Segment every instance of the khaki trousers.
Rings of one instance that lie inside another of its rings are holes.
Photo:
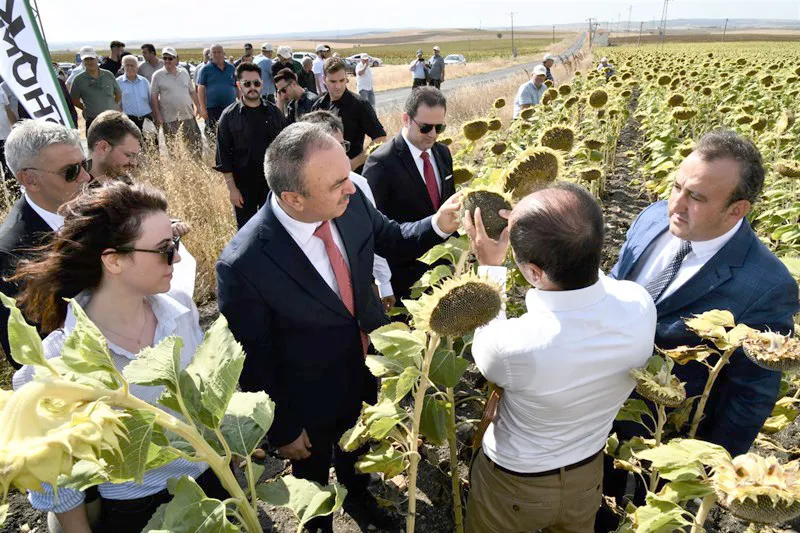
[[[530,533],[540,530],[550,533],[593,533],[595,516],[601,504],[603,468],[603,455],[599,454],[592,462],[568,471],[562,468],[560,473],[541,477],[523,477],[510,474],[497,469],[480,450],[474,461],[471,474],[471,486],[466,516],[466,533]]]

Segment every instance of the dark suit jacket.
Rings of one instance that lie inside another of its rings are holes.
[[[328,428],[345,423],[351,426],[358,415],[362,401],[375,402],[376,382],[365,365],[359,330],[369,332],[389,322],[372,290],[373,255],[377,253],[386,257],[416,257],[442,240],[433,229],[430,217],[415,223],[401,225],[383,217],[358,190],[343,215],[333,220],[344,242],[351,272],[357,316],[350,314],[340,299],[325,282],[274,214],[269,200],[227,245],[216,267],[219,307],[236,339],[243,345],[246,357],[240,383],[244,391],[266,391],[276,403],[276,416],[269,434],[272,445],[280,446],[295,440],[304,428]]]
[[[52,234],[52,229],[47,224],[33,209],[23,197],[18,200],[14,205],[0,228],[0,286],[0,291],[11,297],[16,297],[19,292],[19,286],[15,283],[10,282],[5,279],[14,273],[19,260],[30,256],[32,249],[48,242]],[[9,312],[4,306],[0,306],[0,341],[8,359],[14,367],[20,368],[11,358],[10,354],[8,334],[8,322]]]
[[[419,220],[436,213],[422,177],[401,132],[392,139],[377,149],[366,161],[362,174],[368,181],[374,196],[378,210],[391,219],[400,222],[409,222]],[[398,299],[408,297],[409,289],[430,267],[412,257],[393,261],[388,260],[392,273],[392,283],[394,292]],[[453,165],[451,155],[446,145],[436,142],[431,150],[441,179],[441,199],[442,203],[455,193],[455,185],[452,177]]]
[[[730,310],[736,321],[761,330],[769,329],[786,333],[793,331],[793,315],[798,312],[798,286],[786,268],[757,238],[748,221],[744,220],[742,225],[729,242],[710,259],[696,275],[672,294],[657,304],[658,318],[655,343],[662,348],[702,344],[701,340],[686,328],[682,318],[714,309]],[[706,408],[705,418],[698,431],[698,437],[724,446],[733,456],[747,452],[774,405],[779,390],[781,373],[757,367],[738,349],[717,379]],[[612,276],[618,279],[629,279],[637,263],[652,242],[667,229],[669,222],[666,203],[662,201],[648,207],[638,217],[629,231],[618,262],[612,270]],[[708,375],[707,367],[694,363],[683,366],[675,365],[675,374],[685,383],[689,397],[701,394]]]

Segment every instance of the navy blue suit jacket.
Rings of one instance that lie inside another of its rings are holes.
[[[274,214],[269,200],[228,244],[216,266],[219,307],[236,339],[243,345],[246,357],[240,383],[244,391],[266,391],[276,403],[276,416],[269,434],[272,445],[280,446],[296,439],[304,428],[327,428],[353,424],[364,401],[375,402],[376,382],[365,365],[359,330],[369,332],[387,323],[388,319],[372,289],[373,258],[375,253],[387,258],[417,257],[444,240],[432,229],[432,216],[414,223],[399,224],[384,217],[357,189],[343,215],[333,220],[342,238],[348,257],[357,312],[352,316],[341,300],[325,282]]]
[[[759,241],[746,218],[737,232],[689,281],[657,304],[658,317],[655,344],[664,349],[685,345],[697,345],[703,342],[685,327],[683,319],[694,314],[716,309],[732,311],[736,322],[761,330],[768,329],[785,333],[793,332],[793,315],[798,312],[798,286],[784,265]],[[733,456],[747,452],[773,407],[779,390],[781,374],[755,365],[738,349],[717,379],[708,402],[704,419],[699,428],[697,437],[724,446]],[[661,201],[646,208],[632,224],[611,275],[618,279],[629,279],[640,258],[657,237],[668,230],[669,222],[666,201]],[[689,397],[701,394],[709,372],[702,364],[690,363],[684,366],[675,365],[675,374],[685,383]]]

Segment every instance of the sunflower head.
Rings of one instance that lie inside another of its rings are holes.
[[[660,86],[666,86],[668,85],[672,82],[673,78],[667,75],[662,75],[657,79],[657,84]]]
[[[604,141],[597,139],[592,138],[588,138],[583,141],[584,145],[591,150],[599,150],[605,145]]]
[[[694,143],[690,141],[691,142],[685,143],[683,144],[678,147],[678,151],[682,157],[687,157],[693,152],[694,148]]]
[[[750,125],[753,130],[758,132],[762,131],[766,128],[767,124],[767,120],[765,116],[760,116],[753,121]]]
[[[685,98],[682,94],[678,93],[674,93],[669,96],[667,103],[669,107],[676,107],[680,106],[685,102]]]
[[[570,96],[566,101],[565,99],[564,105],[566,108],[570,108],[574,106],[579,100],[579,98],[578,97],[573,95],[574,96]]]
[[[541,146],[530,148],[518,155],[506,172],[504,183],[504,190],[511,193],[514,199],[519,199],[539,188],[544,184],[556,180],[561,172],[562,166],[561,155],[551,148]]]
[[[496,142],[491,148],[491,152],[495,155],[500,155],[506,151],[507,147],[507,146],[505,142]]]
[[[502,123],[500,119],[498,118],[493,118],[489,120],[488,125],[488,129],[491,131],[497,131],[501,129],[502,127]]]
[[[564,152],[568,152],[571,151],[575,141],[575,131],[568,126],[553,126],[544,131],[540,138],[540,145]]]
[[[441,336],[461,336],[487,324],[499,314],[502,306],[502,287],[487,279],[471,273],[455,278],[449,278],[431,292],[422,296],[417,303],[413,312],[414,326],[418,329],[432,331]]]
[[[692,118],[697,115],[697,109],[685,106],[675,107],[672,113],[672,117],[677,120],[683,121],[688,120]]]
[[[780,175],[784,177],[793,178],[800,178],[800,162],[792,160],[782,160],[777,162],[774,166],[774,170]]]
[[[453,139],[450,137],[442,137],[437,140],[437,142],[444,144],[444,145],[449,146],[453,143]]]
[[[736,456],[731,462],[723,462],[715,467],[711,480],[720,504],[741,520],[765,524],[780,523],[788,521],[800,515],[800,480],[797,460],[781,465],[775,457],[764,458],[754,453]]]
[[[528,120],[532,118],[534,114],[536,108],[532,107],[522,109],[519,115],[522,119]]]
[[[570,94],[572,90],[572,88],[570,84],[563,84],[565,85],[561,85],[558,89],[559,94],[562,96],[566,96]]]
[[[458,165],[453,168],[453,179],[455,184],[458,185],[466,183],[472,180],[475,176],[475,170],[471,167],[463,165]]]
[[[789,371],[800,368],[800,340],[791,336],[786,336],[771,332],[762,332],[753,329],[745,339],[742,346],[746,356],[757,365],[774,371]]]
[[[464,190],[462,198],[462,208],[461,217],[467,212],[474,216],[475,208],[481,208],[481,217],[488,236],[493,239],[497,240],[502,232],[508,226],[508,220],[499,215],[498,211],[502,209],[508,210],[512,209],[510,194],[493,188],[485,187],[476,187],[476,188]]]
[[[589,97],[589,105],[595,109],[599,109],[603,107],[608,101],[608,94],[605,90],[601,89],[597,89],[591,93]]]
[[[496,109],[500,109],[504,107],[505,107],[506,103],[505,99],[501,97],[502,98],[498,98],[494,101],[493,106]]]
[[[629,373],[636,381],[636,390],[642,397],[667,407],[677,407],[686,400],[686,391],[682,382],[670,372],[674,364],[671,359],[666,359],[658,355],[653,355],[648,361],[646,367],[633,369]]]
[[[582,170],[578,173],[581,180],[589,182],[596,181],[602,177],[602,171],[597,168],[591,168]]]
[[[463,136],[470,141],[476,141],[483,137],[487,132],[489,128],[489,123],[485,120],[479,119],[466,122],[462,127]]]

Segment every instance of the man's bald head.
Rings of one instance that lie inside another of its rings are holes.
[[[550,280],[564,290],[574,290],[589,286],[597,282],[604,239],[604,226],[602,212],[594,197],[584,188],[572,183],[561,182],[528,195],[513,209],[509,220],[511,244],[517,264],[531,263],[542,269]]]

